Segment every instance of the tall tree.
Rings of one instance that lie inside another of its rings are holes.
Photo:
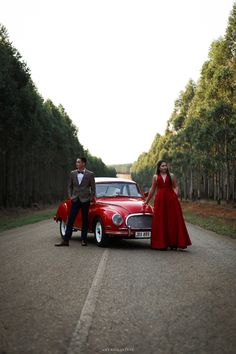
[[[146,172],[152,165],[153,155],[157,158],[165,158],[170,162],[171,168],[178,175],[181,188],[181,195],[185,198],[211,198],[219,202],[223,199],[227,201],[236,201],[236,195],[236,2],[229,18],[225,36],[212,43],[207,61],[203,64],[200,77],[196,85],[191,79],[175,102],[173,112],[167,123],[167,128],[164,136],[158,138],[158,152],[155,156],[151,150],[147,153],[143,153],[133,165],[133,177],[145,184],[150,183],[150,176],[145,176],[142,172],[142,165],[146,164]],[[155,138],[153,145],[157,142]]]
[[[31,79],[30,71],[18,51],[14,48],[9,39],[6,28],[0,25],[0,132],[1,136],[0,143],[0,206],[29,206],[35,203],[52,203],[66,196],[68,173],[74,166],[75,159],[80,155],[88,156],[90,167],[97,176],[116,176],[115,171],[105,165],[101,159],[90,155],[79,142],[77,129],[61,104],[57,108],[51,100],[43,101]]]

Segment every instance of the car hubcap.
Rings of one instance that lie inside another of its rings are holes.
[[[96,225],[95,230],[95,234],[97,242],[100,243],[102,238],[102,226],[100,222],[97,222]]]
[[[63,236],[65,236],[66,230],[66,223],[63,221],[61,221],[61,232]]]

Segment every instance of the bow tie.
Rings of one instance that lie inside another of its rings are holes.
[[[78,171],[78,174],[84,174],[84,171]]]

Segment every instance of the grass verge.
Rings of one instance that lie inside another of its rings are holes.
[[[232,238],[236,238],[236,220],[230,219],[224,217],[208,215],[207,214],[205,215],[193,212],[186,210],[183,209],[183,212],[185,220],[186,221],[193,224],[200,226],[205,229],[216,232],[218,234],[229,236]]]
[[[21,212],[12,212],[7,215],[1,215],[0,222],[0,232],[14,228],[26,225],[31,224],[48,219],[52,219],[56,212],[56,208],[50,208],[46,209],[37,211],[29,210]]]

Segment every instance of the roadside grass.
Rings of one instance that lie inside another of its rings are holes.
[[[204,210],[202,214],[183,209],[183,211],[184,217],[186,222],[197,225],[203,228],[214,232],[222,235],[229,236],[236,239],[236,219],[230,219],[225,217],[215,216],[204,214]]]
[[[1,232],[18,227],[30,224],[49,219],[52,219],[56,212],[56,208],[55,207],[51,207],[49,208],[35,211],[30,209],[17,211],[12,211],[8,213],[0,213],[0,232]]]

